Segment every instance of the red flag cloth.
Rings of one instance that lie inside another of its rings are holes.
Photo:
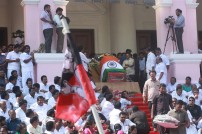
[[[74,123],[84,114],[86,113],[90,106],[89,105],[88,101],[82,97],[77,94],[73,93],[69,93],[71,94],[60,94],[57,101],[56,112],[56,117],[61,119],[70,121]]]
[[[67,44],[69,44],[68,47],[70,50],[73,58],[76,65],[74,76],[76,76],[76,79],[73,79],[73,82],[75,85],[74,80],[76,80],[77,79],[82,87],[82,90],[83,88],[85,94],[85,98],[80,96],[79,94],[73,94],[71,93],[64,96],[63,95],[59,95],[56,107],[56,111],[55,116],[58,118],[70,121],[74,123],[85,113],[87,112],[91,105],[96,104],[96,99],[94,91],[90,82],[90,80],[82,64],[81,58],[75,44],[71,44],[73,43],[70,32],[67,35]],[[63,77],[62,80],[65,80]],[[67,56],[66,59],[68,59]],[[66,77],[69,78],[71,77]]]

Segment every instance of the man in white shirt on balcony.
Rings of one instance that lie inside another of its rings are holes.
[[[56,9],[56,14],[54,16],[53,20],[56,24],[56,28],[57,38],[57,45],[56,52],[58,53],[62,53],[64,42],[64,34],[62,33],[63,27],[60,17],[63,17],[63,13],[62,15],[63,9],[59,7]]]

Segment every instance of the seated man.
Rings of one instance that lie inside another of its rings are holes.
[[[128,119],[126,119],[127,115],[127,113],[125,112],[121,112],[119,115],[120,120],[114,124],[118,124],[117,123],[121,125],[122,127],[122,129],[121,130],[125,133],[127,134],[129,130],[129,127],[134,126],[135,126],[137,125]]]
[[[172,98],[176,98],[177,100],[181,100],[186,103],[187,103],[187,98],[186,97],[187,95],[185,91],[183,91],[182,86],[181,84],[178,84],[175,92],[174,90],[172,93]]]
[[[39,120],[40,122],[45,119],[47,115],[47,111],[50,109],[51,109],[49,105],[48,107],[48,105],[44,103],[44,98],[42,96],[38,96],[37,98],[37,102],[31,105],[30,108],[31,109],[38,114],[39,118]]]
[[[171,77],[170,79],[170,83],[168,83],[166,89],[167,89],[167,93],[172,94],[173,91],[176,91],[176,88],[178,84],[177,85],[176,78],[175,77]]]
[[[30,119],[30,123],[27,127],[27,130],[29,134],[42,134],[42,132],[43,134],[42,129],[39,125],[39,120],[37,116],[35,116]]]
[[[17,118],[16,119],[16,114],[14,110],[9,110],[9,119],[7,119],[6,123],[9,131],[13,131],[15,134],[17,126],[21,123],[21,120]]]
[[[187,106],[187,110],[189,110],[193,118],[192,121],[193,123],[198,124],[198,123],[202,117],[201,118],[202,112],[200,106],[196,105],[195,102],[195,98],[193,97],[189,97],[189,102]]]
[[[129,80],[134,81],[135,81],[135,73],[134,64],[134,60],[135,59],[131,58],[131,54],[127,53],[126,56],[126,58],[123,62],[123,67],[126,71],[126,74]]]
[[[30,106],[36,102],[37,102],[37,98],[38,96],[36,94],[34,89],[32,88],[29,89],[29,94],[27,94],[24,98],[27,102],[27,107],[30,108]]]
[[[2,116],[6,118],[7,120],[9,117],[8,112],[9,110],[7,108],[6,101],[0,101],[0,116]]]

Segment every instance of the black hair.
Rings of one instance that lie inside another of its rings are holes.
[[[109,101],[113,98],[113,95],[111,94],[107,94],[106,96],[106,100]]]
[[[15,93],[16,97],[21,97],[22,96],[22,92],[20,91],[19,91]]]
[[[6,99],[4,98],[8,95],[9,97],[9,95],[6,91],[2,91],[1,94],[1,99]]]
[[[42,96],[38,96],[37,99],[38,102],[40,99],[44,99],[44,97]]]
[[[30,123],[33,124],[34,122],[39,120],[38,117],[39,116],[34,116],[30,118]]]
[[[54,127],[54,122],[52,121],[48,121],[46,124],[46,129],[47,131],[51,131]]]
[[[16,70],[12,70],[11,73],[12,77],[14,73],[18,73],[17,72]]]
[[[185,103],[181,100],[177,100],[176,103],[177,104],[183,105]]]
[[[166,88],[166,84],[162,83],[161,83],[159,87],[159,88],[164,87],[162,88]]]
[[[4,121],[7,119],[3,116],[0,116],[0,124],[3,120]]]
[[[161,52],[161,49],[159,47],[154,50],[159,51]]]
[[[193,99],[195,102],[195,98],[191,96],[191,97],[188,98],[191,99],[189,98]]]
[[[34,87],[40,88],[40,84],[38,83],[34,83],[33,86]]]
[[[191,82],[191,77],[189,76],[187,76],[186,79],[189,79]]]
[[[54,84],[58,84],[61,78],[62,77],[56,76],[54,78]]]
[[[28,117],[32,114],[34,114],[34,111],[31,109],[27,109],[25,115],[26,113],[26,117]]]
[[[15,44],[13,48],[15,49],[16,48],[20,48],[22,46],[19,44]]]
[[[20,100],[19,103],[19,107],[25,104],[27,104],[27,101],[23,99],[24,100]]]
[[[114,130],[117,132],[122,129],[122,126],[118,123],[114,125]]]
[[[122,91],[121,94],[121,98],[126,98],[124,93],[129,93],[126,91]]]
[[[47,7],[51,7],[50,6],[49,4],[45,4],[44,7],[44,11]]]
[[[132,51],[131,49],[126,49],[126,53],[130,54]]]
[[[52,90],[53,87],[55,87],[55,85],[50,85],[49,87],[49,91]]]
[[[15,93],[16,95],[16,93],[21,91],[19,86],[14,86],[12,89],[13,93]]]
[[[121,103],[118,101],[114,103],[114,108],[116,109],[120,109],[121,107]]]
[[[60,11],[63,11],[63,9],[59,7],[56,9],[56,13]]]
[[[53,113],[54,115],[55,113],[54,109],[51,109],[47,111],[47,116],[48,116],[52,117]]]
[[[60,92],[58,90],[54,90],[52,94],[53,97],[55,95]]]
[[[123,115],[127,115],[125,116],[129,115],[125,112],[121,112],[120,111],[119,116]]]
[[[17,124],[16,131],[16,132],[20,133],[20,131],[24,128],[22,127],[26,127],[26,124],[23,122],[19,123],[21,124]]]
[[[107,87],[106,85],[102,87],[102,91],[100,92],[105,93],[109,91],[108,85]]]
[[[171,79],[175,79],[176,82],[176,77],[171,77]]]
[[[28,78],[26,81],[26,83],[27,85],[29,81],[33,82],[32,78]]]
[[[12,80],[16,80],[16,77],[14,76],[10,76],[9,78],[9,82],[14,81]]]
[[[43,79],[43,78],[47,77],[46,78],[48,77],[46,75],[42,75],[41,78],[41,82]]]
[[[156,74],[156,71],[153,70],[149,72],[149,74],[154,73]]]
[[[178,9],[175,10],[178,11],[180,13],[182,13],[182,10],[178,8]]]
[[[180,84],[179,83],[176,87],[176,91],[180,89],[182,89],[182,85]]]

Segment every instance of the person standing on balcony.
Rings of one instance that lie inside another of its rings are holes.
[[[46,4],[45,6],[44,4],[44,11],[42,13],[40,18],[42,22],[43,33],[45,40],[45,52],[47,53],[51,53],[52,35],[53,37],[53,28],[54,22],[52,16],[51,9],[50,5]]]

